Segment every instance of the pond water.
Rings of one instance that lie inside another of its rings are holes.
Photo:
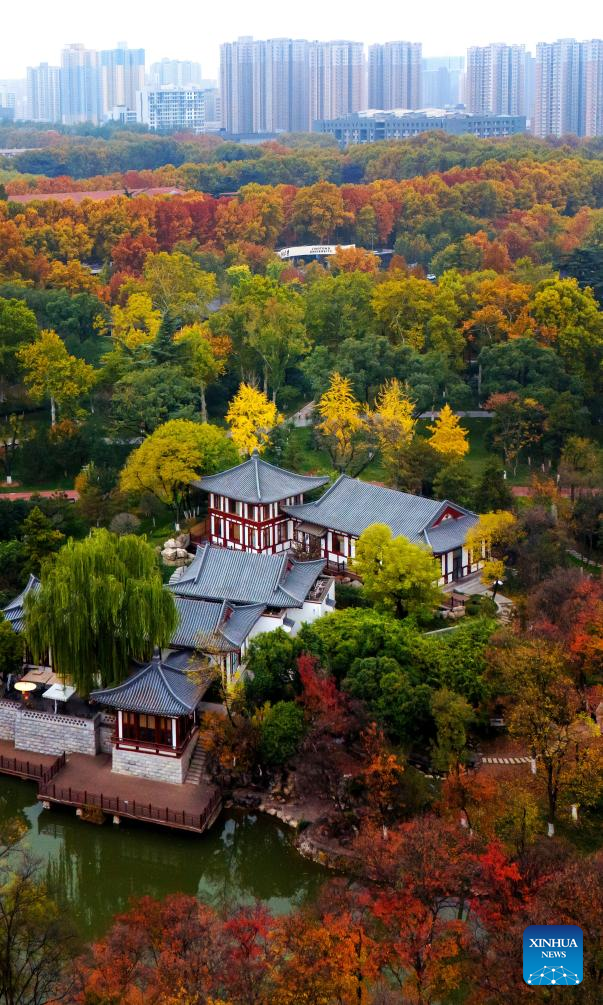
[[[204,836],[123,822],[118,827],[109,822],[99,827],[79,820],[72,809],[43,810],[36,798],[36,785],[0,775],[0,820],[17,817],[28,826],[23,844],[40,860],[41,874],[46,878],[53,896],[71,913],[85,939],[103,934],[113,915],[127,908],[129,899],[147,894],[160,897],[172,892],[191,893],[214,905],[262,901],[275,913],[285,913],[315,896],[326,875],[323,868],[299,856],[292,843],[290,830],[271,817],[236,810],[226,811]]]

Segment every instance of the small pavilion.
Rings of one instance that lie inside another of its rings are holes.
[[[198,707],[207,685],[195,682],[186,672],[163,661],[160,652],[156,650],[150,662],[138,670],[116,687],[94,691],[90,696],[91,700],[117,711],[116,731],[113,739],[112,768],[114,772],[174,783],[184,782],[198,738]]]

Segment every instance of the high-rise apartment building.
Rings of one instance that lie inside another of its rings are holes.
[[[422,103],[427,108],[444,108],[457,105],[460,101],[460,88],[461,78],[465,69],[465,56],[450,56],[448,57],[427,57],[422,59]]]
[[[101,117],[105,117],[116,109],[121,108],[131,111],[136,109],[136,93],[145,86],[145,49],[129,49],[125,43],[119,43],[116,49],[101,51],[99,55],[99,68],[101,95]]]
[[[468,49],[465,89],[465,102],[468,112],[478,114],[485,113],[511,115],[525,115],[527,111],[526,106],[526,56],[525,45],[492,44],[484,47],[472,47]]]
[[[147,125],[151,130],[160,131],[187,130],[199,133],[205,131],[205,96],[203,90],[195,86],[181,87],[173,85],[166,85],[158,88],[144,88],[138,91],[136,102],[136,113],[137,121]]]
[[[247,36],[221,46],[220,78],[222,102],[222,125],[229,132],[237,134],[254,133],[272,133],[284,131],[310,131],[314,119],[360,110],[366,102],[364,49],[362,44],[345,41],[313,42],[307,40],[275,39],[256,41]]]
[[[584,61],[584,45],[573,39],[563,39],[553,43],[541,43],[537,45],[536,66],[535,110],[533,128],[535,135],[542,137],[574,134],[580,136],[584,134],[584,94],[585,84]]]
[[[592,40],[584,43],[584,73],[585,77],[584,90],[584,135],[588,137],[603,136],[603,40]]]
[[[68,125],[89,122],[98,124],[102,116],[101,81],[99,69],[99,55],[97,51],[87,49],[79,42],[64,47],[61,56],[61,106],[63,123]]]
[[[310,104],[312,120],[328,119],[360,110],[366,107],[366,68],[363,43],[344,41],[310,42]]]
[[[193,85],[201,86],[203,82],[201,63],[192,61],[164,58],[150,66],[150,83],[155,86],[170,85],[182,86]]]
[[[40,122],[61,123],[61,96],[60,69],[43,62],[37,67],[28,67],[27,72],[27,117],[32,121]]]
[[[422,44],[398,41],[369,46],[369,62],[368,75],[369,87],[368,102],[370,107],[383,110],[398,109],[416,109],[422,106]]]

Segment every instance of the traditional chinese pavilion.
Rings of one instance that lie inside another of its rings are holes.
[[[304,494],[325,485],[329,478],[299,475],[266,462],[255,452],[248,460],[234,467],[194,482],[193,485],[209,494],[208,514],[210,538],[211,543],[237,550],[273,554],[287,551],[294,545],[293,522],[282,507],[289,505],[301,505],[304,501]]]
[[[198,726],[198,707],[207,685],[198,683],[182,669],[163,661],[160,653],[157,649],[151,661],[115,687],[91,692],[90,699],[117,711],[117,720],[112,752],[112,770],[117,773],[132,775],[173,783],[183,783],[197,742]]]
[[[478,570],[482,563],[482,555],[473,556],[465,544],[468,531],[479,520],[476,514],[449,500],[439,501],[405,493],[382,486],[341,475],[317,501],[304,504],[285,505],[285,512],[295,520],[294,537],[302,547],[322,555],[330,565],[343,569],[354,556],[356,542],[361,533],[372,524],[381,523],[389,526],[394,536],[404,535],[412,542],[429,547],[441,565],[441,585],[463,578]]]

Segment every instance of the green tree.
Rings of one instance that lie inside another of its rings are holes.
[[[278,766],[282,765],[296,754],[306,731],[303,708],[294,702],[280,701],[271,707],[267,707],[261,722],[261,735],[260,752],[264,761],[271,766]]]
[[[35,506],[23,522],[23,541],[27,562],[28,570],[34,574],[39,575],[43,561],[50,555],[58,551],[65,541],[65,536],[55,528],[51,520],[43,513],[39,507]]]
[[[507,480],[505,479],[503,466],[497,458],[490,457],[486,462],[478,481],[475,492],[474,505],[477,511],[481,513],[500,510],[507,510],[512,506],[513,498]]]
[[[14,631],[11,624],[5,618],[1,611],[0,613],[0,674],[4,679],[10,673],[16,673],[20,668],[22,663],[23,651],[23,637]]]
[[[432,749],[433,763],[437,770],[447,773],[451,771],[458,772],[460,765],[467,760],[467,731],[474,718],[473,711],[466,699],[443,687],[432,695],[431,708],[436,728],[436,739]]]
[[[471,508],[475,503],[475,496],[476,492],[472,469],[464,460],[452,462],[441,469],[434,478],[433,490],[437,499],[446,499],[456,502],[462,506]]]
[[[38,330],[35,314],[23,303],[16,299],[0,299],[0,402],[5,400],[7,384],[17,379],[19,368],[17,357],[17,351],[25,345],[34,341]]]
[[[438,582],[441,571],[438,563],[427,548],[412,543],[401,535],[394,538],[391,530],[386,524],[373,524],[360,535],[356,547],[356,556],[353,562],[353,569],[362,579],[366,596],[382,609],[393,611],[400,617],[413,615],[421,619],[428,619],[442,597]]]
[[[70,681],[83,696],[96,687],[117,684],[128,675],[133,658],[140,661],[149,658],[154,647],[167,645],[177,625],[177,613],[172,596],[163,586],[155,551],[144,539],[131,535],[117,536],[104,529],[96,529],[84,541],[69,540],[52,562],[43,567],[41,589],[26,599],[26,635],[28,643],[38,658],[50,649],[56,673]]]
[[[245,678],[245,694],[248,704],[255,707],[260,707],[266,702],[274,703],[282,699],[290,699],[297,690],[297,675],[295,660],[298,650],[296,642],[281,628],[274,631],[263,633],[251,640],[246,656],[247,674]]]
[[[179,366],[167,364],[160,367],[145,367],[141,369],[133,369],[118,380],[114,386],[111,407],[111,415],[116,435],[125,437],[148,436],[163,423],[173,419],[193,419],[198,411],[199,395],[192,379],[183,373]]]
[[[185,503],[189,496],[191,483],[203,476],[237,464],[239,457],[236,448],[223,430],[206,423],[198,423],[183,419],[173,419],[160,426],[138,447],[129,455],[120,477],[120,488],[124,492],[139,496],[146,492],[152,493],[163,503],[173,508],[178,524]]]

